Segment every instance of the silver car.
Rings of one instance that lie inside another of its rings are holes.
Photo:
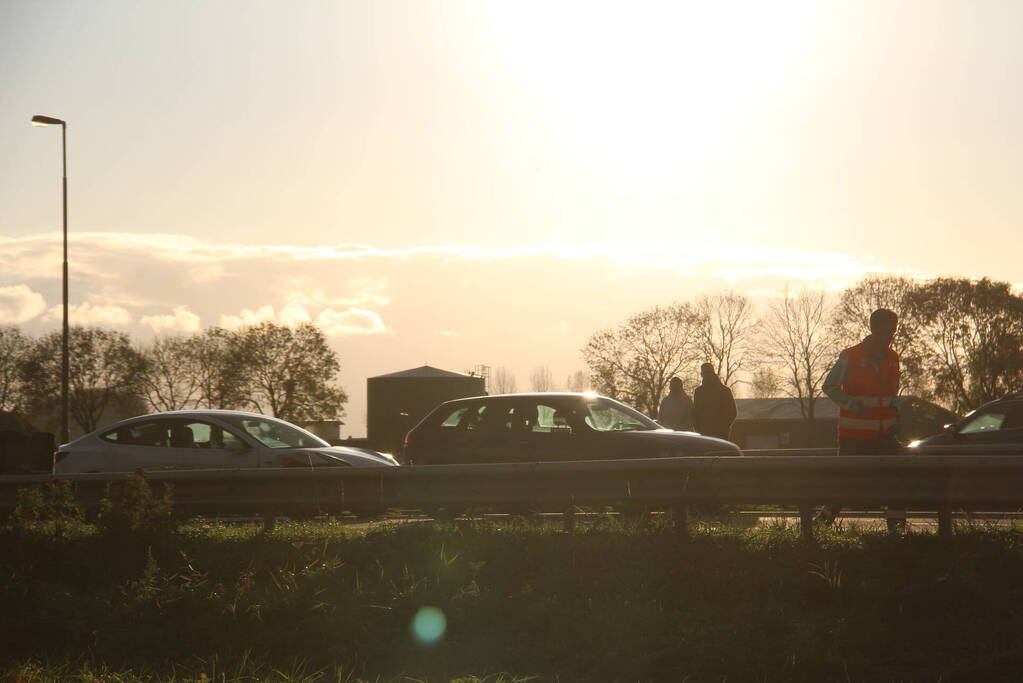
[[[55,474],[99,472],[128,472],[140,469],[153,471],[215,468],[219,469],[334,466],[383,467],[398,466],[393,456],[366,449],[333,446],[311,433],[285,421],[260,414],[223,410],[194,410],[162,412],[128,419],[102,428],[59,447],[56,454],[54,469]]]

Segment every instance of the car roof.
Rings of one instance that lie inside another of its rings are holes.
[[[163,411],[136,416],[128,419],[150,418],[209,415],[216,416],[238,416],[268,418],[277,420],[281,419],[267,415],[245,411],[218,409],[191,409],[185,410]]]
[[[449,400],[445,403],[470,402],[475,401],[495,399],[529,399],[552,398],[580,398],[589,400],[598,399],[614,400],[603,396],[587,392],[526,392],[524,393],[494,394],[488,395],[467,397]]]
[[[1023,399],[1023,392],[1015,392],[987,402],[979,406],[978,409],[999,404],[1003,402],[1018,400]]]

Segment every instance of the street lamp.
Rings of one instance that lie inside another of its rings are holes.
[[[69,427],[69,330],[68,297],[68,240],[67,217],[67,174],[66,129],[67,125],[64,120],[42,115],[36,115],[32,117],[32,125],[44,127],[51,125],[60,125],[62,132],[63,184],[63,319],[62,352],[61,401],[61,438],[60,443],[66,443],[70,441]]]

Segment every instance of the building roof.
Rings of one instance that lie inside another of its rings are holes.
[[[802,413],[797,399],[791,398],[736,398],[737,419],[802,419]],[[815,401],[815,419],[838,419],[838,407],[831,399],[822,396]],[[899,396],[896,402],[901,405],[907,402],[912,406],[925,404],[947,413],[944,409],[914,396]]]
[[[802,419],[802,414],[798,400],[793,398],[736,398],[737,419]],[[838,414],[838,409],[835,403],[826,397],[820,397],[815,404],[815,417],[820,419],[837,418]]]
[[[369,379],[392,378],[469,378],[474,376],[462,373],[445,370],[426,365],[419,367],[377,376]]]

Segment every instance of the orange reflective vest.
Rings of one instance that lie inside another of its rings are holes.
[[[876,439],[894,433],[896,426],[897,411],[894,406],[901,372],[898,354],[892,348],[887,349],[886,358],[878,365],[870,355],[865,344],[861,343],[844,350],[849,364],[841,390],[851,398],[857,398],[866,412],[854,413],[841,408],[839,414],[838,437],[858,439]]]

